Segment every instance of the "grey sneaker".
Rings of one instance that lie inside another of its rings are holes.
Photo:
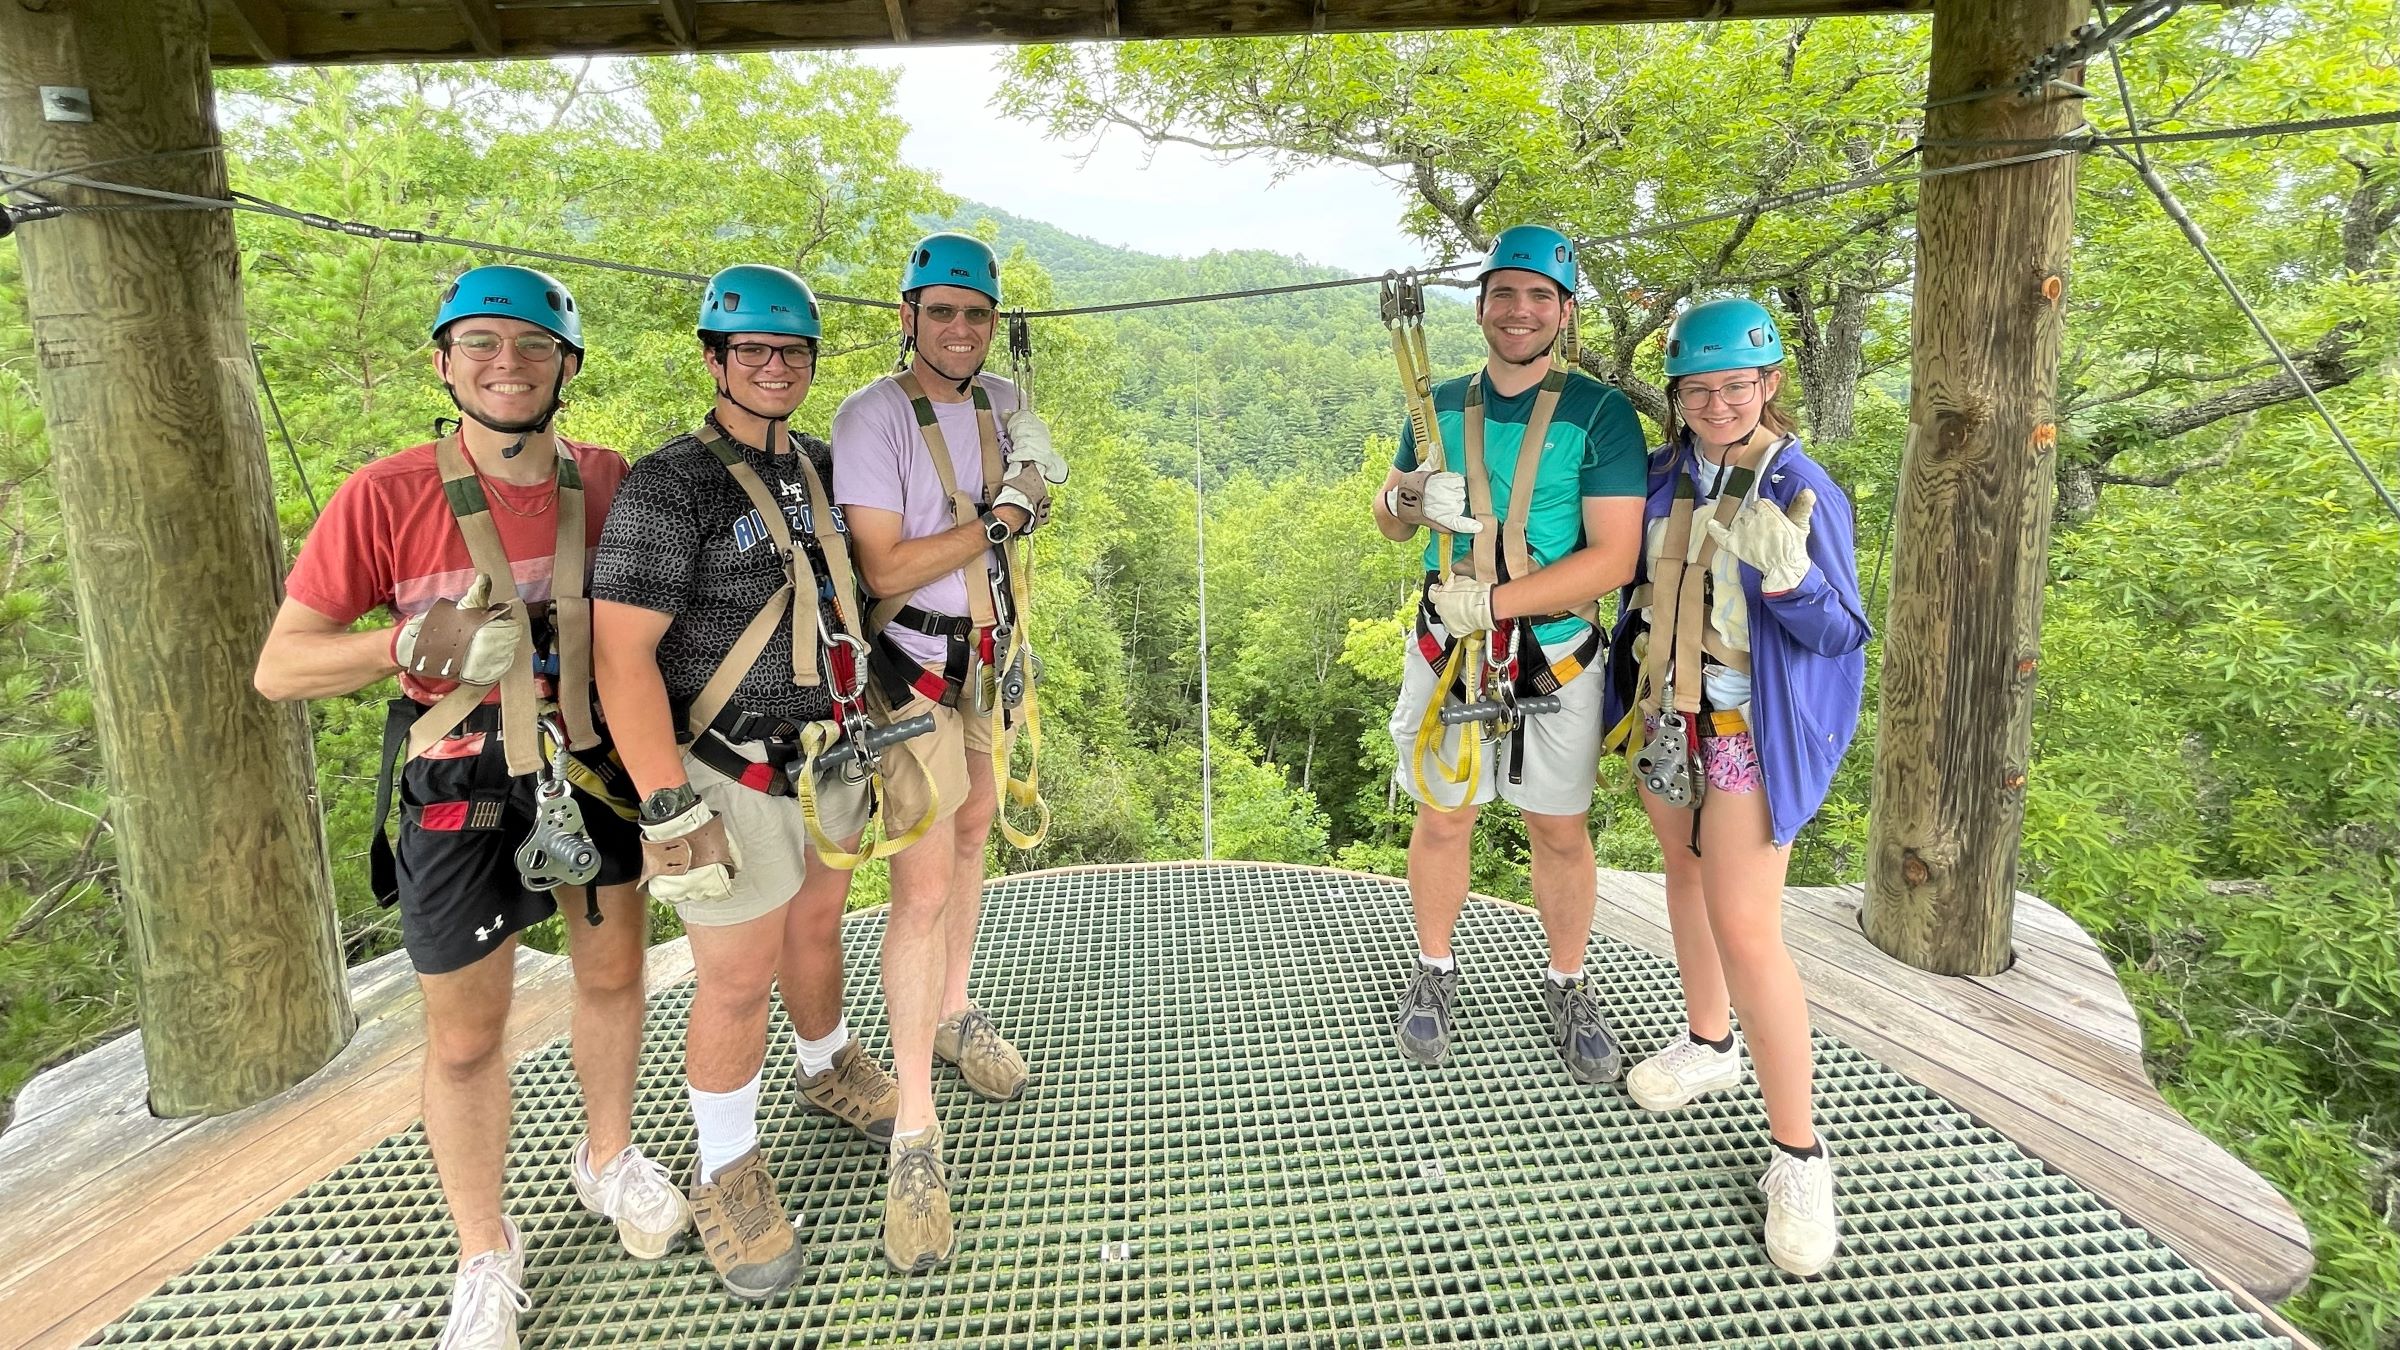
[[[1426,965],[1421,960],[1416,963],[1395,1019],[1394,1030],[1399,1046],[1407,1056],[1429,1067],[1441,1065],[1449,1055],[1452,1013],[1459,977],[1457,969],[1442,971]]]
[[[1622,1069],[1622,1051],[1607,1022],[1598,991],[1584,975],[1563,987],[1545,975],[1540,978],[1543,996],[1551,1017],[1554,1042],[1573,1079],[1584,1084],[1604,1084],[1616,1081]]]

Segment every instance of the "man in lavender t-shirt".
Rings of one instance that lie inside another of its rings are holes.
[[[902,744],[924,773],[886,773],[887,815],[900,829],[935,815],[924,835],[891,859],[891,898],[881,964],[901,1103],[892,1142],[883,1227],[886,1261],[904,1274],[932,1270],[951,1255],[954,1228],[931,1082],[934,1056],[958,1066],[970,1087],[991,1100],[1013,1099],[1026,1085],[1025,1061],[967,996],[986,848],[995,813],[994,753],[1011,736],[1004,709],[974,710],[972,656],[993,638],[973,621],[977,612],[1005,619],[1009,605],[996,583],[1004,544],[1048,519],[1048,484],[1067,478],[1045,427],[1006,381],[979,374],[993,339],[1001,293],[997,260],[987,245],[966,236],[937,233],[914,248],[902,278],[902,333],[912,356],[901,374],[878,379],[846,400],[833,419],[834,497],[843,509],[860,572],[879,606],[907,602],[879,632],[872,689],[890,720],[930,714],[935,730]],[[1003,482],[987,493],[980,424],[991,417],[1002,449]],[[927,431],[937,432],[960,494],[972,503],[966,520],[944,493]],[[935,425],[922,427],[915,403],[921,397]]]

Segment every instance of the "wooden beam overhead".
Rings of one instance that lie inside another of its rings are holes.
[[[697,0],[660,0],[662,14],[672,40],[685,51],[697,51],[698,45]]]
[[[487,57],[499,57],[502,53],[502,39],[498,16],[492,0],[454,0],[455,7],[468,32],[469,37],[477,53]]]
[[[1507,25],[1566,25],[1767,20],[1930,11],[1935,0],[1146,0],[1130,9],[1120,0],[593,0],[346,0],[203,0],[214,16],[212,62],[223,69],[280,61],[307,64],[821,49],[852,49],[909,43],[1129,40],[1486,28]],[[265,55],[245,15],[283,15],[279,54]]]
[[[291,62],[287,17],[278,0],[228,0],[228,7],[237,25],[262,61],[273,65]]]

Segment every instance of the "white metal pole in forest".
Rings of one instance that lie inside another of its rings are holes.
[[[1202,859],[1213,860],[1213,785],[1210,709],[1205,540],[1205,489],[1200,414],[1198,405],[1199,367],[1195,364],[1191,407],[1194,429],[1196,560],[1198,607],[1198,638],[1200,673],[1200,709],[1202,824]]]

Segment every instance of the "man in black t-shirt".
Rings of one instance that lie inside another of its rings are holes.
[[[610,513],[594,563],[596,678],[626,768],[641,792],[647,890],[676,908],[688,935],[697,978],[687,1035],[686,1078],[699,1140],[691,1196],[703,1243],[729,1290],[757,1301],[788,1287],[802,1265],[796,1241],[756,1142],[771,989],[779,978],[794,1030],[801,1099],[886,1144],[899,1101],[893,1078],[852,1040],[843,1017],[840,929],[850,874],[823,861],[820,847],[851,853],[869,814],[866,784],[825,774],[804,797],[798,758],[802,729],[834,716],[827,685],[850,689],[858,679],[842,644],[820,645],[815,636],[859,612],[841,518],[824,487],[832,477],[830,447],[785,428],[809,388],[820,329],[816,303],[801,280],[780,268],[744,264],[717,274],[704,297],[697,333],[718,394],[707,421],[635,463]]]

